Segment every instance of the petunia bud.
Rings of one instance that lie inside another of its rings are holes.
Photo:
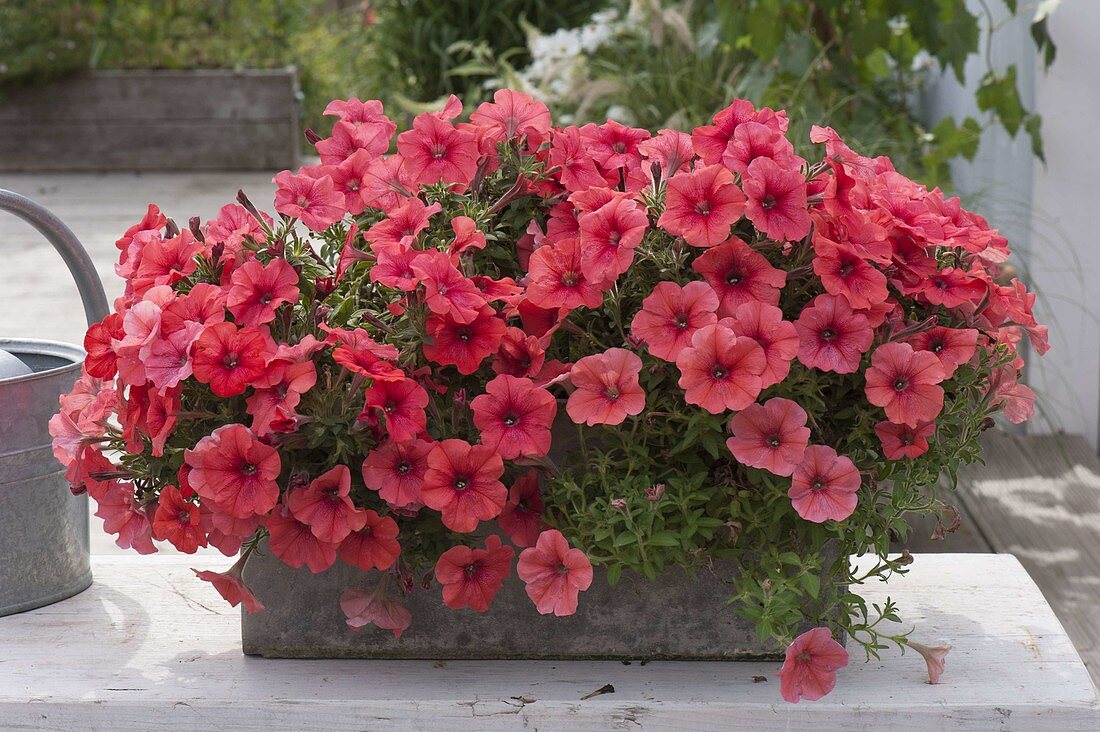
[[[315,144],[323,139],[316,133],[316,132],[309,128],[304,129],[304,135],[307,141],[311,145],[317,145]]]
[[[646,489],[645,494],[646,500],[654,503],[660,500],[666,491],[666,485],[663,483],[658,483]]]
[[[189,219],[189,228],[192,233],[199,242],[205,243],[205,237],[201,229],[200,223],[200,219],[197,215]]]
[[[611,500],[610,504],[612,508],[616,509],[623,512],[625,515],[627,512],[627,502],[622,498],[616,498]]]
[[[467,401],[467,394],[465,388],[459,388],[452,396],[453,403],[456,408],[460,408],[466,405]]]
[[[906,645],[920,653],[926,662],[929,679],[929,684],[937,684],[945,668],[945,658],[947,654],[951,649],[951,646],[928,647],[914,641],[908,640]]]

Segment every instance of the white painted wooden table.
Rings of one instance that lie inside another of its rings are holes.
[[[860,655],[840,675],[837,690],[820,702],[791,705],[780,701],[775,662],[724,663],[514,662],[404,662],[265,660],[241,655],[238,614],[188,571],[194,557],[96,557],[94,586],[81,595],[51,607],[0,619],[0,729],[136,730],[497,730],[501,729],[826,730],[1099,730],[1097,694],[1078,656],[1041,594],[1013,556],[1006,555],[918,555],[910,576],[891,582],[890,591],[921,642],[953,644],[942,683],[929,686],[920,656],[889,651],[883,660],[864,664]],[[581,701],[580,697],[610,682],[616,692]],[[868,600],[884,599],[885,586],[867,587]]]

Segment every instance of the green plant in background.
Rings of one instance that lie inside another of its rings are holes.
[[[1040,117],[1026,110],[1019,96],[1015,67],[997,71],[986,55],[986,71],[977,91],[977,104],[988,120],[945,118],[928,130],[916,114],[916,99],[923,83],[937,66],[963,80],[964,65],[999,28],[987,0],[980,2],[984,25],[963,0],[752,0],[718,3],[658,0],[619,0],[616,13],[600,13],[583,27],[547,36],[531,30],[532,65],[522,68],[500,63],[505,81],[532,89],[578,120],[602,120],[610,114],[652,129],[704,123],[733,97],[744,96],[761,104],[790,110],[792,119],[824,120],[868,151],[891,156],[901,169],[930,182],[947,182],[949,160],[959,155],[973,158],[983,126],[1000,123],[1013,137],[1023,129],[1031,136],[1033,150],[1041,159]],[[1053,61],[1054,50],[1045,21],[1056,2],[1046,2],[1037,10],[1031,34],[1047,66]],[[1012,0],[999,0],[1011,14],[1028,10]],[[791,138],[806,141],[808,130],[794,129]],[[586,39],[599,38],[579,55],[569,52],[586,44]]]
[[[0,2],[0,89],[21,83],[40,83],[84,67],[90,52],[95,26],[95,15],[85,2],[60,2],[52,3],[15,1]]]

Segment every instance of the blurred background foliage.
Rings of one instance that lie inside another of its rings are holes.
[[[1044,20],[1055,0],[1017,7],[1017,0],[738,0],[707,2],[700,0],[139,0],[0,0],[0,91],[17,84],[39,83],[87,68],[263,68],[296,65],[302,78],[304,124],[324,135],[331,124],[319,115],[329,98],[354,96],[381,98],[400,124],[454,92],[471,107],[503,85],[518,86],[544,99],[562,120],[601,121],[609,116],[652,129],[701,125],[735,96],[791,111],[793,140],[805,140],[809,123],[830,124],[866,153],[892,155],[902,170],[931,182],[947,183],[947,162],[957,155],[974,156],[982,128],[1001,123],[1011,134],[1030,133],[1036,155],[1042,155],[1039,117],[1027,111],[1017,91],[1016,68],[996,69],[982,56],[983,74],[976,100],[983,118],[923,120],[919,92],[931,75],[945,71],[962,79],[966,63],[998,28],[988,4],[1001,2],[1010,13],[1034,12],[1033,39],[1048,65],[1055,53]]]

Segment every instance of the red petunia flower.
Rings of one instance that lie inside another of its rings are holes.
[[[420,498],[426,506],[441,512],[443,525],[452,530],[463,533],[474,532],[480,521],[495,518],[501,511],[509,493],[500,481],[503,471],[502,457],[493,449],[483,445],[471,445],[460,439],[449,439],[435,444],[428,456],[428,466]]]
[[[549,110],[545,104],[524,93],[509,89],[500,89],[493,94],[493,102],[484,102],[469,117],[474,124],[494,129],[507,140],[523,135],[540,140],[550,131],[551,119]]]
[[[815,702],[835,689],[837,670],[848,665],[849,655],[842,645],[833,639],[828,628],[820,627],[801,634],[787,649],[783,666],[778,673],[781,680],[781,695],[788,702],[796,703],[802,698]]]
[[[306,566],[315,574],[325,571],[335,563],[337,552],[337,545],[319,540],[309,525],[295,518],[293,514],[284,508],[273,512],[264,519],[263,524],[269,531],[268,546],[272,553],[290,567],[297,568]]]
[[[843,521],[853,513],[857,504],[857,495],[861,482],[858,470],[848,457],[839,455],[830,446],[812,445],[805,449],[803,461],[794,470],[788,495],[796,512],[804,519],[816,523],[821,523],[827,520]]]
[[[608,184],[597,168],[594,159],[589,155],[579,128],[569,127],[562,130],[552,131],[552,141],[549,157],[549,164],[557,169],[561,184],[569,191],[583,191],[594,186],[603,186]]]
[[[800,341],[795,324],[784,320],[781,308],[757,301],[751,301],[738,306],[733,317],[725,321],[736,335],[752,338],[761,346],[765,354],[767,365],[761,376],[763,389],[784,381],[788,374],[791,362],[798,353]]]
[[[266,266],[257,260],[250,261],[233,272],[226,306],[240,325],[258,326],[275,320],[276,310],[281,304],[297,302],[299,296],[298,273],[284,259],[274,259]]]
[[[613,348],[601,353],[580,358],[570,369],[569,378],[575,389],[569,396],[566,406],[567,413],[574,423],[592,426],[598,424],[616,425],[622,423],[628,415],[638,415],[645,407],[645,393],[638,382],[643,362],[636,354],[621,348]]]
[[[183,554],[194,554],[198,548],[207,546],[207,539],[201,525],[199,505],[184,500],[176,486],[168,485],[161,490],[157,509],[151,526],[153,539],[168,541]]]
[[[969,362],[976,352],[979,333],[976,329],[959,329],[937,326],[910,337],[907,341],[917,350],[927,351],[936,355],[944,369],[946,378],[950,378],[960,365]]]
[[[531,335],[516,327],[508,327],[500,342],[492,364],[495,373],[532,378],[539,374],[545,363],[546,352],[544,346],[538,337]]]
[[[404,372],[398,367],[390,362],[398,357],[398,351],[394,345],[378,343],[363,328],[354,328],[349,330],[330,328],[322,324],[322,329],[327,331],[326,343],[339,343],[332,353],[333,360],[350,371],[369,377],[377,381],[400,381],[405,378]]]
[[[368,167],[360,194],[367,206],[390,213],[400,208],[406,201],[414,196],[413,192],[417,186],[415,179],[404,166],[402,156],[394,154],[384,157],[374,158]]]
[[[813,270],[820,278],[827,292],[834,295],[844,297],[853,309],[865,309],[886,301],[889,296],[886,276],[862,257],[848,247],[826,242],[815,245],[816,256],[813,262]]]
[[[185,451],[185,462],[192,468],[187,479],[203,501],[209,501],[219,510],[241,519],[265,514],[276,505],[279,495],[279,487],[276,481],[281,471],[281,461],[277,450],[256,440],[247,428],[239,424],[229,424],[218,428],[198,442],[194,449]]]
[[[141,250],[141,261],[131,282],[133,293],[139,297],[143,297],[147,291],[156,286],[171,285],[194,273],[197,265],[194,257],[204,249],[190,231],[183,231],[176,237],[165,239],[158,237],[151,238]]]
[[[873,331],[866,317],[862,314],[853,311],[846,300],[827,294],[822,294],[803,310],[795,323],[800,341],[798,360],[808,367],[839,373],[852,373],[858,370],[862,354],[866,352],[873,340]]]
[[[410,293],[418,287],[418,278],[412,268],[412,262],[421,254],[419,250],[397,244],[372,247],[376,257],[376,262],[370,269],[370,280],[391,288]]]
[[[397,148],[409,173],[419,186],[442,182],[457,184],[464,187],[470,183],[476,173],[479,156],[478,140],[473,133],[456,127],[432,114],[420,114],[414,119],[413,128],[400,134],[397,140]]]
[[[410,505],[422,505],[421,492],[428,467],[427,457],[432,449],[432,443],[420,440],[408,440],[401,442],[389,441],[369,453],[362,466],[362,474],[364,483],[369,489],[378,491],[380,497],[392,506],[398,508]]]
[[[636,168],[640,163],[639,143],[650,137],[648,130],[627,127],[613,120],[607,120],[604,124],[598,125],[591,123],[581,127],[580,133],[586,145],[587,153],[606,170],[610,171],[622,168]]]
[[[617,197],[593,211],[582,213],[579,218],[580,234],[579,239],[582,265],[589,279],[600,281],[612,281],[628,270],[634,258],[634,250],[641,242],[648,225],[648,218],[644,210],[634,200]]]
[[[277,187],[275,198],[275,209],[280,213],[293,218],[298,218],[312,231],[323,231],[345,215],[344,197],[336,191],[331,177],[327,175],[315,178],[305,174],[293,174],[289,171],[281,171],[273,180]]]
[[[590,561],[582,550],[570,547],[564,536],[557,530],[550,529],[540,533],[535,546],[522,550],[517,566],[517,575],[526,583],[526,591],[540,614],[553,614],[560,617],[574,614],[577,608],[579,592],[587,590],[591,585],[593,574]]]
[[[311,531],[320,541],[330,544],[339,544],[350,534],[361,529],[365,524],[366,518],[364,512],[356,508],[350,497],[351,475],[347,466],[337,465],[311,481],[308,487],[294,489],[288,492],[286,501],[288,509],[296,519],[310,526]]]
[[[695,151],[707,165],[719,163],[738,127],[743,123],[756,122],[783,132],[787,130],[788,122],[784,111],[776,112],[768,108],[755,109],[752,103],[746,100],[739,99],[733,101],[729,106],[717,112],[712,119],[713,124],[694,128],[692,135],[692,143]]]
[[[239,330],[232,323],[224,322],[207,327],[194,344],[192,367],[195,379],[209,385],[214,394],[220,397],[229,397],[243,393],[248,386],[264,377],[267,362],[275,354],[275,344],[265,332],[253,327],[245,327]]]
[[[745,210],[745,195],[736,185],[731,172],[721,166],[713,165],[690,172],[680,173],[669,179],[665,208],[657,223],[673,236],[681,236],[692,246],[711,247],[724,241],[730,236],[730,229],[741,217]]]
[[[674,361],[678,353],[690,346],[692,337],[700,328],[717,322],[718,296],[706,282],[692,281],[682,287],[674,282],[665,281],[657,284],[653,291],[643,300],[642,307],[635,315],[631,323],[631,335],[644,344],[651,355],[667,361]]]
[[[527,298],[537,306],[547,309],[564,308],[570,310],[583,306],[596,309],[603,301],[603,288],[600,282],[592,281],[582,262],[581,244],[577,238],[568,238],[540,248],[532,254],[529,264]]]
[[[414,197],[408,199],[399,207],[389,212],[386,218],[374,224],[364,234],[365,239],[371,243],[371,250],[377,254],[384,247],[412,247],[420,233],[428,228],[431,216],[443,210],[439,203],[434,203],[429,206],[418,198]]]
[[[721,161],[723,165],[732,171],[744,176],[752,162],[759,158],[770,158],[786,168],[796,165],[793,147],[781,131],[776,127],[750,121],[737,126],[722,155]]]
[[[685,392],[685,399],[688,403],[700,406],[714,415],[726,410],[740,410],[753,403],[761,390],[761,377],[768,363],[763,350],[753,339],[738,336],[729,328],[720,324],[704,326],[693,335],[691,346],[678,354],[676,364],[681,373],[678,383]]]
[[[121,549],[133,549],[140,554],[146,555],[156,553],[158,548],[152,543],[151,526],[146,511],[136,503],[133,484],[113,482],[97,503],[97,509],[94,515],[102,519],[105,534],[118,534],[115,543]]]
[[[432,316],[427,319],[426,329],[428,337],[423,346],[424,356],[441,366],[454,365],[461,374],[468,375],[477,371],[483,361],[495,351],[506,330],[506,325],[490,306],[486,306],[473,321],[463,324],[446,317]]]
[[[733,236],[705,252],[692,263],[692,268],[704,277],[720,298],[719,317],[732,316],[740,305],[752,301],[758,301],[773,305],[779,304],[780,290],[786,285],[786,272],[771,265],[766,258],[737,237]]]
[[[339,544],[338,555],[343,562],[366,571],[374,569],[383,570],[389,569],[396,562],[401,550],[398,540],[399,529],[395,521],[390,516],[381,516],[373,510],[365,510],[363,527],[351,533]]]
[[[914,351],[910,344],[893,342],[884,344],[872,353],[871,364],[865,373],[866,383],[865,393],[869,402],[884,409],[889,421],[916,428],[921,422],[933,422],[943,408],[944,390],[938,384],[946,378],[945,372],[935,354],[925,351]]]
[[[457,216],[451,219],[450,224],[455,236],[454,240],[448,245],[447,252],[457,263],[459,257],[466,253],[484,249],[487,243],[485,232],[478,229],[475,221],[467,216]]]
[[[536,457],[546,455],[550,448],[551,440],[550,428],[557,413],[557,399],[546,389],[537,387],[528,379],[501,374],[487,383],[485,393],[474,398],[470,404],[473,414],[473,422],[481,432],[481,443],[497,451],[503,459],[511,460],[521,457]]]
[[[919,423],[916,427],[884,421],[875,424],[875,431],[882,445],[884,456],[889,460],[898,460],[902,458],[916,458],[928,451],[929,445],[927,438],[935,434],[936,426],[934,422]]]
[[[233,607],[243,604],[245,610],[250,614],[263,611],[265,607],[244,583],[242,575],[243,567],[248,557],[247,553],[229,569],[221,573],[208,570],[192,570],[200,580],[210,582],[218,593]]]
[[[373,625],[379,628],[392,631],[395,638],[400,638],[401,634],[411,625],[412,616],[407,607],[387,594],[387,578],[384,577],[375,589],[371,590],[350,589],[341,594],[340,601],[341,610],[345,614],[347,625],[354,630],[358,630],[368,625]]]
[[[807,413],[796,402],[782,398],[773,398],[762,404],[753,404],[736,414],[731,420],[730,425],[733,436],[727,440],[727,446],[738,461],[748,466],[765,469],[778,476],[790,476],[802,461],[810,436],[810,430],[806,427]]]
[[[535,545],[540,533],[547,528],[542,518],[542,512],[544,507],[539,486],[538,475],[534,470],[530,470],[517,478],[510,489],[508,499],[497,521],[501,529],[516,546],[523,548]]]
[[[986,296],[990,288],[986,282],[959,269],[947,267],[922,280],[915,290],[924,296],[929,303],[950,308],[957,308],[967,303],[977,304]]]
[[[485,549],[456,546],[444,552],[439,558],[435,566],[435,577],[441,585],[444,604],[454,610],[468,607],[478,612],[486,612],[491,602],[510,572],[515,550],[509,546],[504,546],[498,536],[492,534],[486,539]]]
[[[781,241],[798,241],[810,233],[811,221],[808,211],[805,176],[799,171],[782,167],[770,158],[757,158],[749,166],[742,180],[742,185],[746,199],[744,213],[757,229],[774,239]]]
[[[657,135],[639,144],[639,151],[651,164],[655,163],[660,166],[662,176],[665,180],[686,169],[694,156],[690,134],[675,130],[664,129],[659,131]]]
[[[404,378],[398,381],[375,381],[365,392],[364,414],[370,409],[380,409],[385,419],[385,426],[391,440],[399,442],[416,438],[426,430],[427,423],[425,409],[429,401],[429,397],[425,389],[412,379]]]
[[[432,312],[438,315],[446,316],[458,323],[468,323],[475,319],[486,304],[486,300],[482,292],[452,264],[450,257],[445,252],[434,250],[419,254],[411,263],[411,267],[425,289],[425,303]]]
[[[109,379],[114,377],[117,372],[117,356],[111,345],[113,340],[121,340],[125,335],[123,328],[123,316],[118,313],[111,313],[100,322],[90,326],[84,338],[84,348],[87,353],[84,364],[84,369],[89,375],[99,378]]]

